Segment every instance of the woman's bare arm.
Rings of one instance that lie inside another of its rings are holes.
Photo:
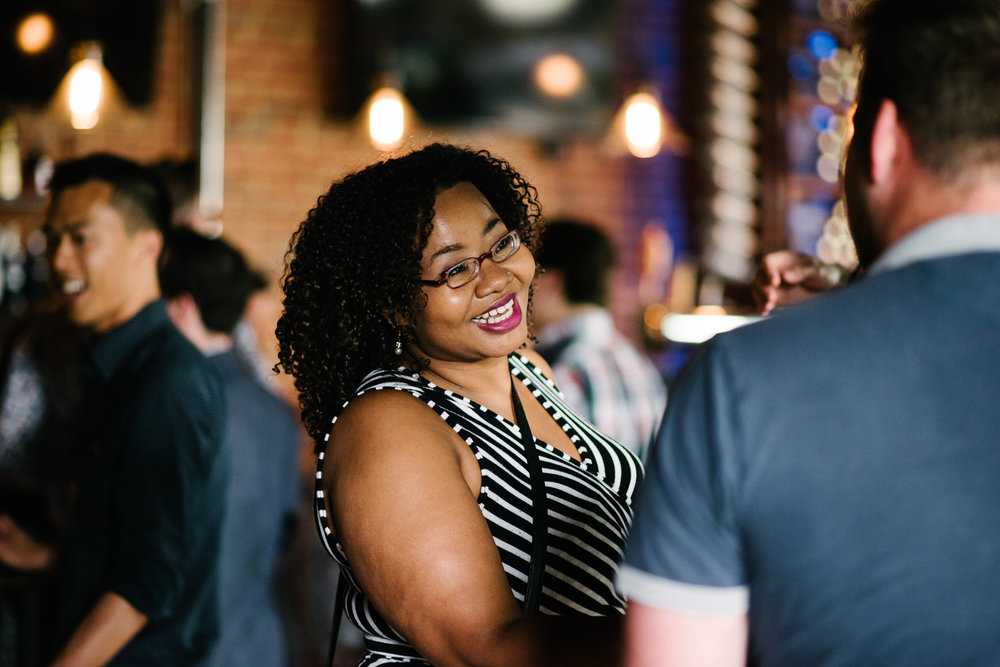
[[[477,503],[479,469],[472,451],[440,417],[415,397],[391,390],[365,396],[352,403],[338,421],[328,448],[324,474],[338,537],[366,594],[379,612],[435,665],[498,665],[617,664],[620,654],[620,619],[524,617],[512,594],[497,549]]]

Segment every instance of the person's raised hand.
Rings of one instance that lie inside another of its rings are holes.
[[[840,285],[847,271],[841,266],[824,263],[807,254],[784,250],[767,253],[762,259],[754,279],[753,292],[754,298],[761,314],[766,315],[778,308],[797,303]]]

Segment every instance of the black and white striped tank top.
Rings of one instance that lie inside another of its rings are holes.
[[[633,499],[644,473],[636,456],[577,416],[551,383],[527,358],[515,353],[508,358],[512,377],[522,382],[569,436],[581,455],[581,462],[536,439],[548,503],[548,542],[540,612],[553,615],[576,614],[597,616],[623,614],[624,602],[612,585],[631,520]],[[530,481],[518,426],[474,401],[440,387],[405,368],[374,371],[361,382],[356,394],[389,389],[409,392],[432,408],[466,441],[479,462],[482,480],[478,503],[498,549],[514,598],[522,604],[526,593],[531,548],[532,520]],[[362,667],[402,663],[427,665],[418,652],[373,609],[357,582],[339,543],[333,538],[324,507],[322,480],[323,452],[319,457],[315,489],[316,520],[324,545],[343,570],[350,585],[345,606],[348,618],[364,632],[366,652]]]

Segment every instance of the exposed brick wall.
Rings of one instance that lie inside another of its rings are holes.
[[[333,179],[381,156],[358,132],[353,118],[333,118],[326,112],[324,87],[330,85],[324,75],[336,70],[328,61],[338,50],[330,37],[338,35],[337,16],[323,7],[323,0],[229,0],[228,7],[225,224],[227,234],[239,240],[257,260],[270,265],[279,261],[291,231]],[[488,147],[508,159],[537,185],[546,211],[573,212],[608,221],[613,228],[621,224],[621,169],[593,148],[570,146],[555,157],[547,155],[536,146],[491,135],[477,135],[449,128],[423,128],[410,143],[415,146],[435,139]]]
[[[289,235],[333,179],[380,156],[357,131],[352,118],[336,118],[327,111],[330,87],[336,85],[338,42],[348,28],[330,0],[227,0],[226,96],[224,236],[245,251],[257,265],[278,275]],[[154,99],[147,108],[127,110],[106,118],[92,131],[75,133],[51,115],[19,114],[25,148],[60,158],[96,150],[113,150],[143,161],[191,156],[197,151],[195,105],[199,47],[187,1],[165,0],[155,71]],[[516,140],[481,131],[472,133],[454,128],[422,128],[412,141],[413,146],[437,139],[488,148],[507,159],[538,188],[543,206],[549,214],[571,214],[601,222],[616,238],[625,239],[625,158],[609,156],[597,145],[573,142],[552,153],[531,142]]]

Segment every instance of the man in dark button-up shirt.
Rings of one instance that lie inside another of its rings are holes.
[[[277,572],[300,506],[298,463],[301,435],[296,417],[287,404],[264,385],[245,352],[238,351],[234,335],[252,294],[263,285],[239,250],[222,238],[208,238],[190,229],[176,229],[169,235],[159,277],[169,316],[179,330],[208,358],[222,379],[227,401],[227,440],[231,463],[222,544],[220,601],[221,618],[220,635],[210,667],[287,667],[287,648],[279,599],[275,594]]]
[[[224,506],[228,457],[224,449],[224,397],[220,380],[201,354],[171,325],[161,299],[156,267],[170,217],[169,199],[158,182],[136,163],[108,155],[94,155],[58,165],[53,177],[46,226],[54,287],[69,319],[93,332],[95,340],[83,356],[81,372],[86,387],[85,418],[97,450],[76,465],[77,502],[65,549],[60,556],[62,602],[55,637],[64,643],[57,659],[76,664],[198,664],[206,657],[217,635],[219,539]],[[38,569],[53,565],[55,554],[20,535],[7,517],[0,517],[0,559],[15,567]]]

